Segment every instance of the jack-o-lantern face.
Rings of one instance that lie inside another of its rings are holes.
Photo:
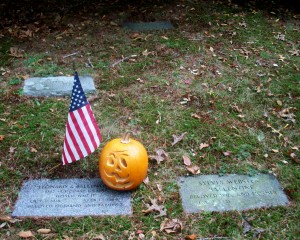
[[[114,186],[119,187],[129,187],[133,185],[133,183],[130,179],[130,173],[127,162],[127,158],[130,156],[125,152],[127,151],[114,151],[116,152],[111,152],[106,160],[106,164],[103,165],[103,171],[107,178],[110,179],[110,183]]]
[[[123,141],[119,138],[111,141],[105,145],[101,153],[99,161],[99,170],[102,181],[109,187],[116,190],[130,190],[136,188],[143,181],[147,174],[148,164],[148,157],[147,152],[143,145],[137,141],[132,139],[128,139],[128,143]]]

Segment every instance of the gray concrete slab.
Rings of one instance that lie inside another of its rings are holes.
[[[128,29],[134,31],[145,31],[162,30],[169,30],[174,28],[174,27],[171,22],[167,21],[155,21],[153,22],[127,22],[123,23],[123,28]]]
[[[53,97],[66,96],[70,96],[72,90],[74,78],[73,76],[68,77],[66,76],[59,76],[57,77],[38,77],[26,79],[23,89],[23,94],[29,96],[40,96]],[[89,76],[80,76],[79,78],[83,88],[86,94],[92,94],[96,92],[93,78]]]

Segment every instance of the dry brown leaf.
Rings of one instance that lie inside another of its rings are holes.
[[[150,204],[146,204],[147,208],[146,210],[142,210],[143,213],[160,212],[158,213],[160,214],[154,217],[166,216],[166,211],[164,206],[160,205],[158,205],[157,200],[158,199],[151,199],[150,197],[151,205]]]
[[[149,158],[152,159],[156,160],[159,165],[161,161],[162,162],[168,159],[168,154],[162,149],[157,149],[155,150],[156,154],[157,155],[150,155]]]
[[[32,232],[30,231],[22,231],[18,233],[18,236],[22,238],[34,238],[34,236]]]
[[[192,234],[187,236],[184,238],[187,240],[195,240],[197,236],[198,235]]]
[[[29,151],[34,153],[38,152],[37,149],[36,149],[32,147],[29,149],[31,150]]]
[[[195,113],[194,113],[190,115],[192,116],[191,117],[198,119],[201,119],[201,116]]]
[[[290,156],[292,160],[296,163],[299,163],[300,161],[296,154],[293,152],[289,154],[291,155]]]
[[[230,151],[226,151],[222,153],[224,154],[222,155],[227,156],[229,156],[233,153]]]
[[[92,238],[92,240],[105,240],[105,238],[103,234],[100,234]]]
[[[3,141],[5,137],[4,135],[0,135],[0,141]]]
[[[171,144],[173,146],[177,143],[181,141],[187,133],[188,132],[185,132],[181,134],[182,135],[177,136],[174,134],[172,135],[174,140],[173,141]]]
[[[184,157],[182,157],[185,165],[188,166],[192,165],[191,164],[191,161],[189,157],[185,155],[182,156]]]
[[[38,229],[37,232],[41,234],[47,234],[51,232],[51,229],[47,229],[43,228],[42,229]]]
[[[12,218],[13,217],[7,216],[0,216],[0,221],[6,221],[12,223],[16,223],[14,222],[20,221],[20,220]]]
[[[24,50],[20,49],[16,47],[11,47],[10,50],[10,56],[12,56],[18,58],[22,58],[24,55]]]
[[[183,225],[181,221],[177,219],[173,219],[169,220],[170,219],[166,219],[161,223],[160,227],[160,231],[164,231],[168,233],[175,233],[179,232],[183,229]]]
[[[9,149],[9,153],[14,153],[16,148],[14,147],[10,147]]]
[[[147,185],[149,182],[149,180],[148,175],[143,181],[143,183]]]
[[[286,108],[282,110],[278,113],[280,117],[284,119],[284,120],[288,122],[289,121],[295,123],[296,123],[295,117],[296,117],[294,113],[290,112],[296,110],[296,108]]]
[[[200,173],[200,167],[195,165],[190,166],[186,167],[187,170],[193,174],[196,175]]]
[[[234,105],[231,105],[231,107],[235,112],[242,113],[242,109],[240,109],[236,104],[232,104]]]
[[[157,187],[160,192],[161,192],[163,188],[161,184],[157,184]]]
[[[201,151],[204,147],[205,148],[209,147],[209,144],[205,143],[201,143],[199,147]]]

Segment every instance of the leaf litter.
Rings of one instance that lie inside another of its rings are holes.
[[[150,202],[151,202],[150,204],[146,204],[147,209],[143,210],[142,211],[142,212],[147,214],[149,213],[158,212],[159,214],[154,217],[157,218],[162,216],[166,216],[167,214],[164,206],[157,203],[157,199],[154,199],[150,198]]]

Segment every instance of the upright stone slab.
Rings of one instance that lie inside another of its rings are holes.
[[[48,97],[67,96],[71,95],[73,85],[74,77],[59,76],[57,77],[46,77],[40,78],[38,77],[26,79],[24,84],[23,91],[24,95],[33,96],[44,96]],[[89,76],[80,76],[79,78],[82,85],[83,89],[86,94],[90,93],[94,93],[96,92],[93,79]]]
[[[12,216],[17,217],[52,217],[75,216],[81,216],[94,215],[98,216],[107,215],[130,215],[132,212],[130,197],[130,192],[119,192],[108,189],[102,182],[100,179],[61,179],[55,180],[44,179],[40,180],[30,180],[25,182],[19,194],[19,198],[15,206]]]
[[[155,21],[153,22],[126,22],[123,24],[123,28],[128,29],[134,31],[145,31],[162,30],[166,30],[173,29],[174,27],[171,22],[165,21]]]
[[[288,200],[281,187],[277,179],[273,175],[265,174],[259,174],[254,176],[238,175],[233,174],[231,175],[222,176],[214,175],[205,175],[193,177],[182,177],[179,179],[180,193],[184,210],[188,213],[197,213],[203,211],[218,211],[218,212],[234,210],[245,210],[264,207],[279,206],[284,206],[288,204]]]

